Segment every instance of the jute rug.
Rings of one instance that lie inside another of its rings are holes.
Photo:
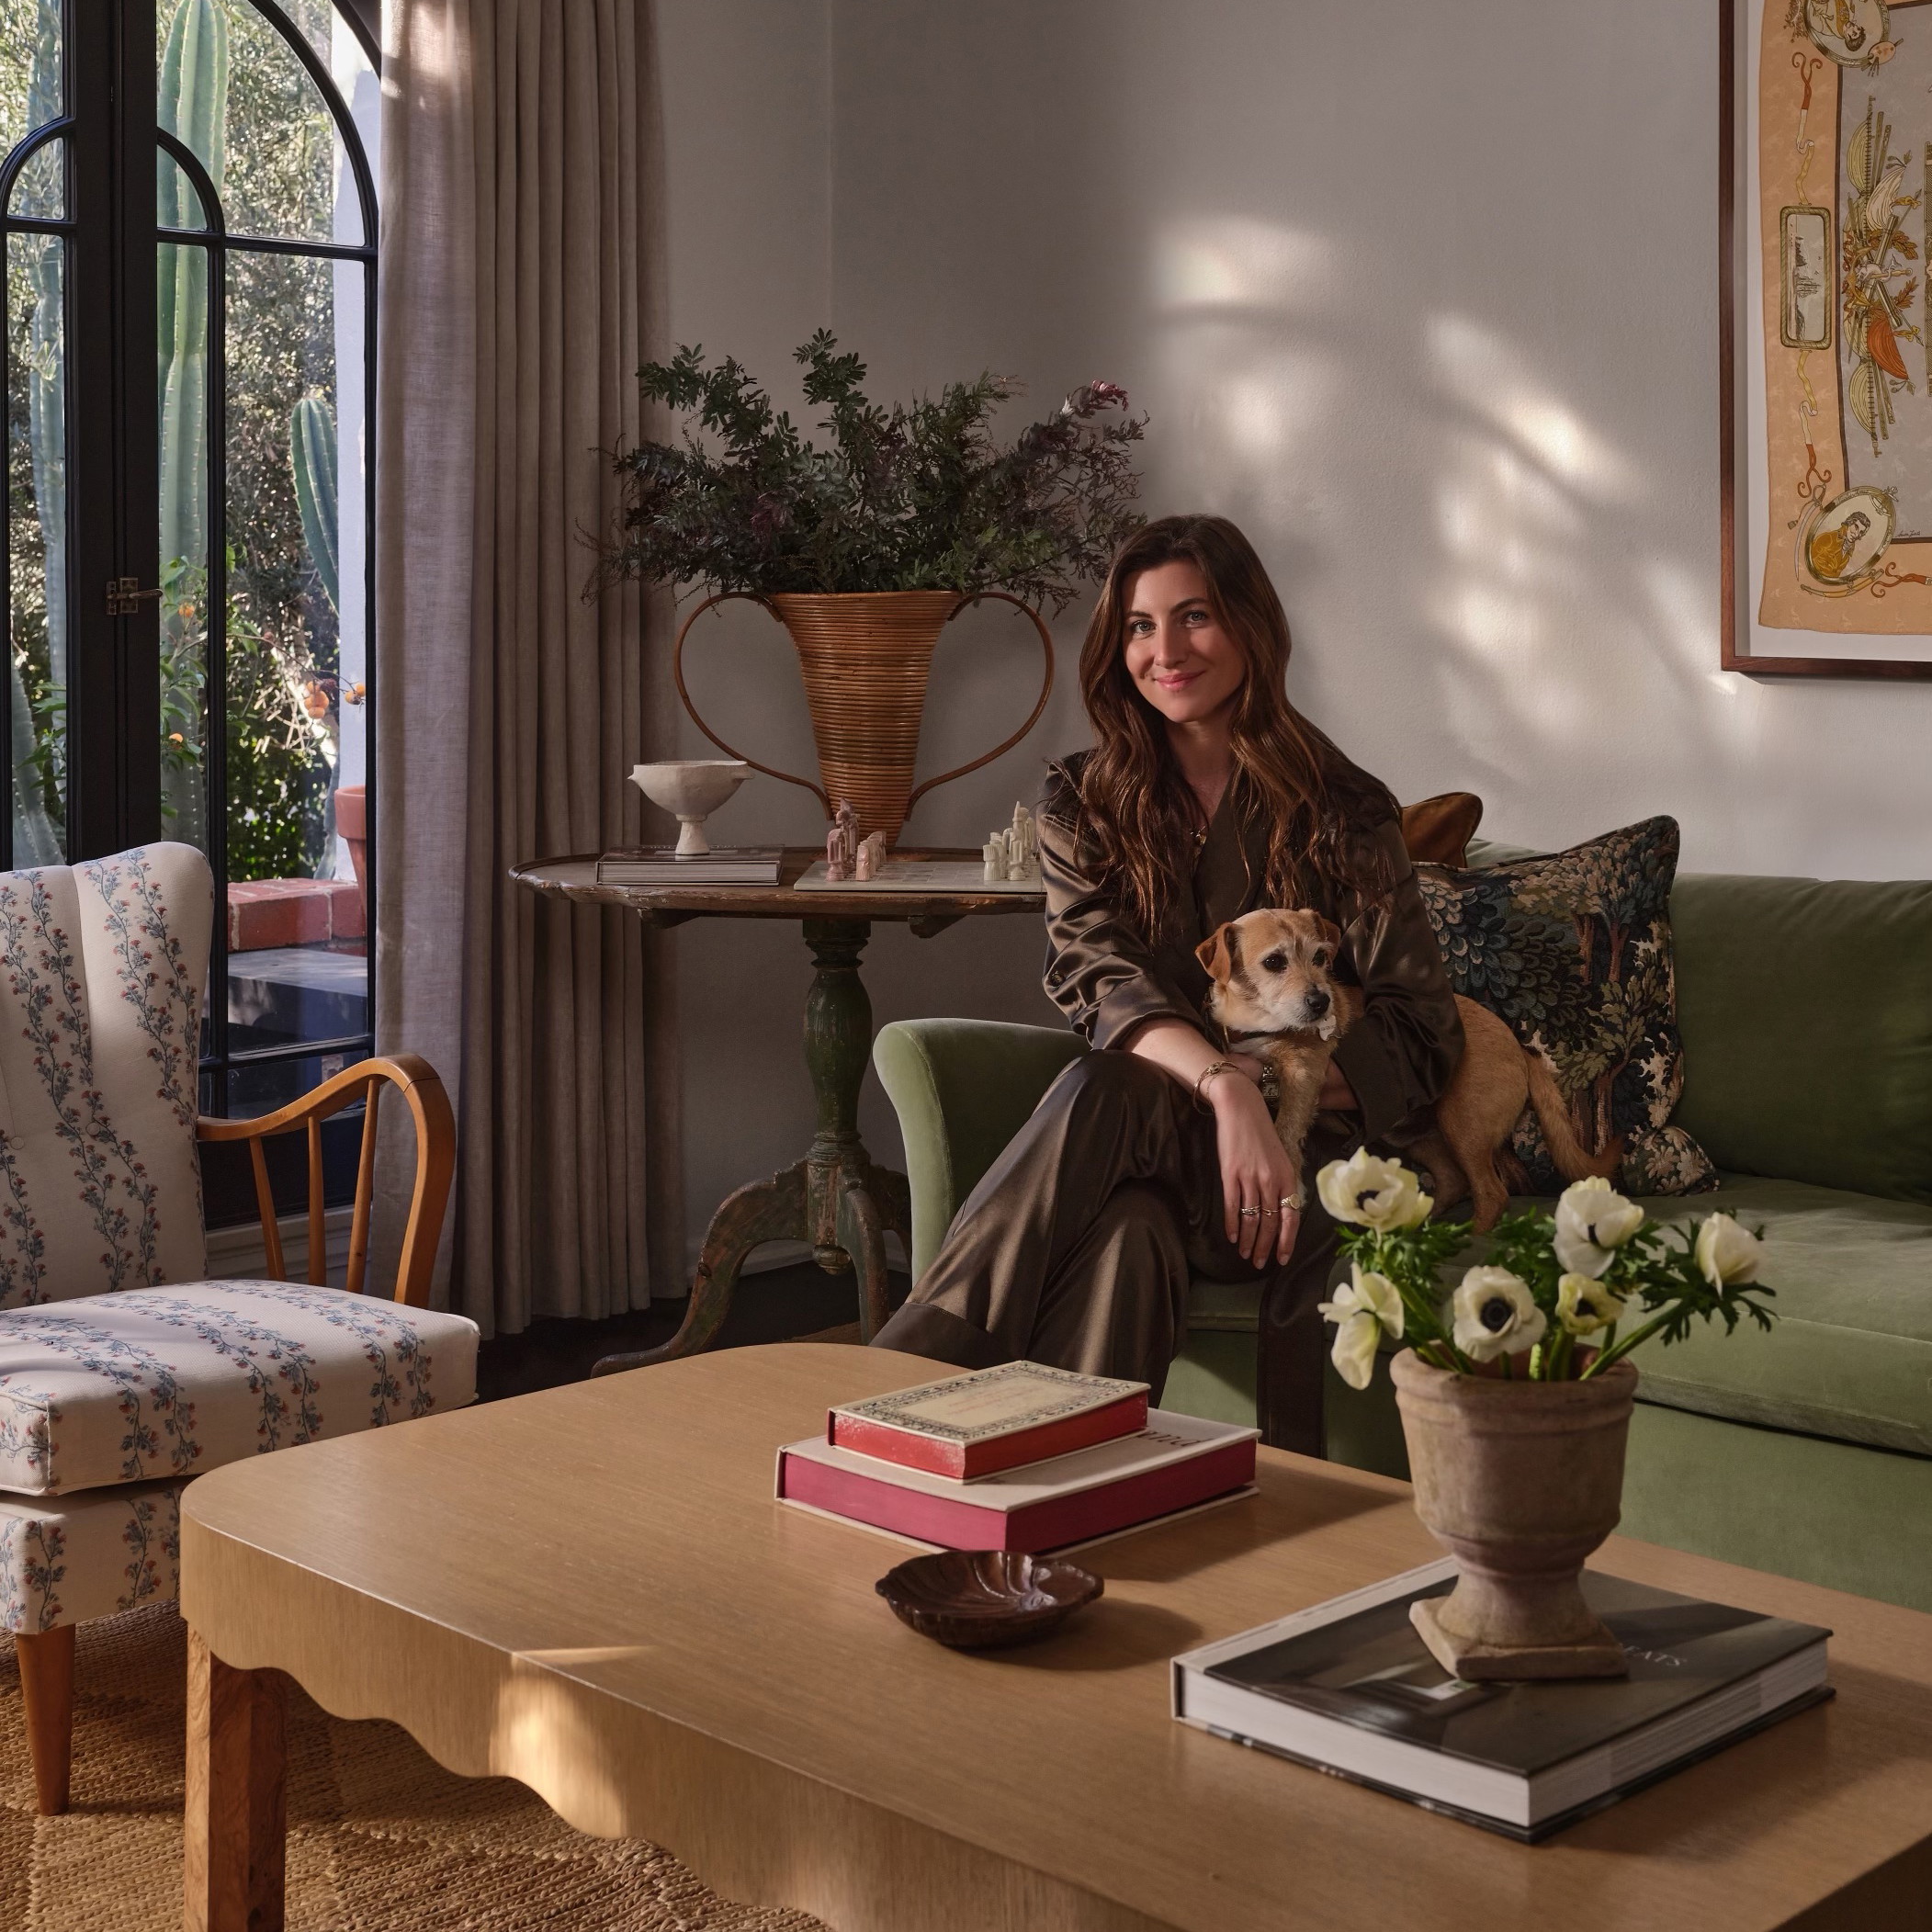
[[[541,1927],[580,1932],[826,1932],[807,1915],[735,1905],[718,1897],[662,1849],[636,1841],[603,1841],[574,1833],[524,1788],[507,1779],[461,1780],[437,1767],[401,1729],[382,1723],[340,1723],[294,1689],[289,1708],[288,1932],[433,1932],[458,1927],[505,1932]],[[81,1627],[78,1642],[73,1811],[59,1819],[36,1817],[13,1643],[0,1634],[0,1929],[17,1932],[176,1932],[180,1925],[186,1628],[171,1605]]]

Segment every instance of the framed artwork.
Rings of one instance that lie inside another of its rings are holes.
[[[1721,0],[1721,277],[1724,668],[1763,676],[1932,678],[1932,315],[1926,274],[1932,249],[1932,0]]]

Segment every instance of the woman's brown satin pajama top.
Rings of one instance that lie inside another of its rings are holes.
[[[1168,1072],[1124,1050],[1093,1052],[1068,1067],[956,1215],[942,1250],[876,1342],[972,1368],[1023,1357],[1079,1371],[1146,1380],[1158,1395],[1184,1339],[1190,1271],[1229,1282],[1258,1276],[1226,1237],[1215,1121]],[[1361,1114],[1321,1114],[1305,1153],[1306,1206],[1291,1261],[1262,1275],[1258,1373],[1259,1420],[1268,1443],[1320,1454],[1324,1331],[1317,1310],[1335,1260],[1335,1229],[1315,1195],[1314,1172],[1362,1142],[1400,1148],[1453,1072],[1463,1046],[1460,1021],[1395,819],[1360,834],[1380,847],[1395,883],[1380,904],[1319,892],[1304,900],[1334,920],[1346,934],[1337,970],[1363,989],[1364,1015],[1339,1044],[1335,1057],[1361,1102]],[[1265,904],[1266,830],[1224,800],[1195,862],[1191,928],[1150,946],[1097,882],[1076,830],[1077,794],[1057,771],[1039,810],[1048,944],[1045,989],[1094,1048],[1124,1049],[1136,1028],[1153,1018],[1177,1018],[1217,1039],[1202,1009],[1209,983],[1192,949],[1221,924]]]

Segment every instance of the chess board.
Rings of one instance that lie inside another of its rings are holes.
[[[864,894],[996,893],[1039,897],[1045,892],[1041,881],[988,881],[979,861],[934,861],[904,859],[887,856],[883,875],[869,880],[830,881],[826,876],[826,862],[817,860],[794,884],[797,890]]]

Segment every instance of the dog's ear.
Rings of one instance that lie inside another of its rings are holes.
[[[1332,952],[1340,948],[1343,938],[1340,929],[1325,917],[1316,914],[1314,918],[1315,943],[1328,946]]]
[[[1231,923],[1225,923],[1195,948],[1197,958],[1212,980],[1218,984],[1225,983],[1233,974],[1237,939]]]

